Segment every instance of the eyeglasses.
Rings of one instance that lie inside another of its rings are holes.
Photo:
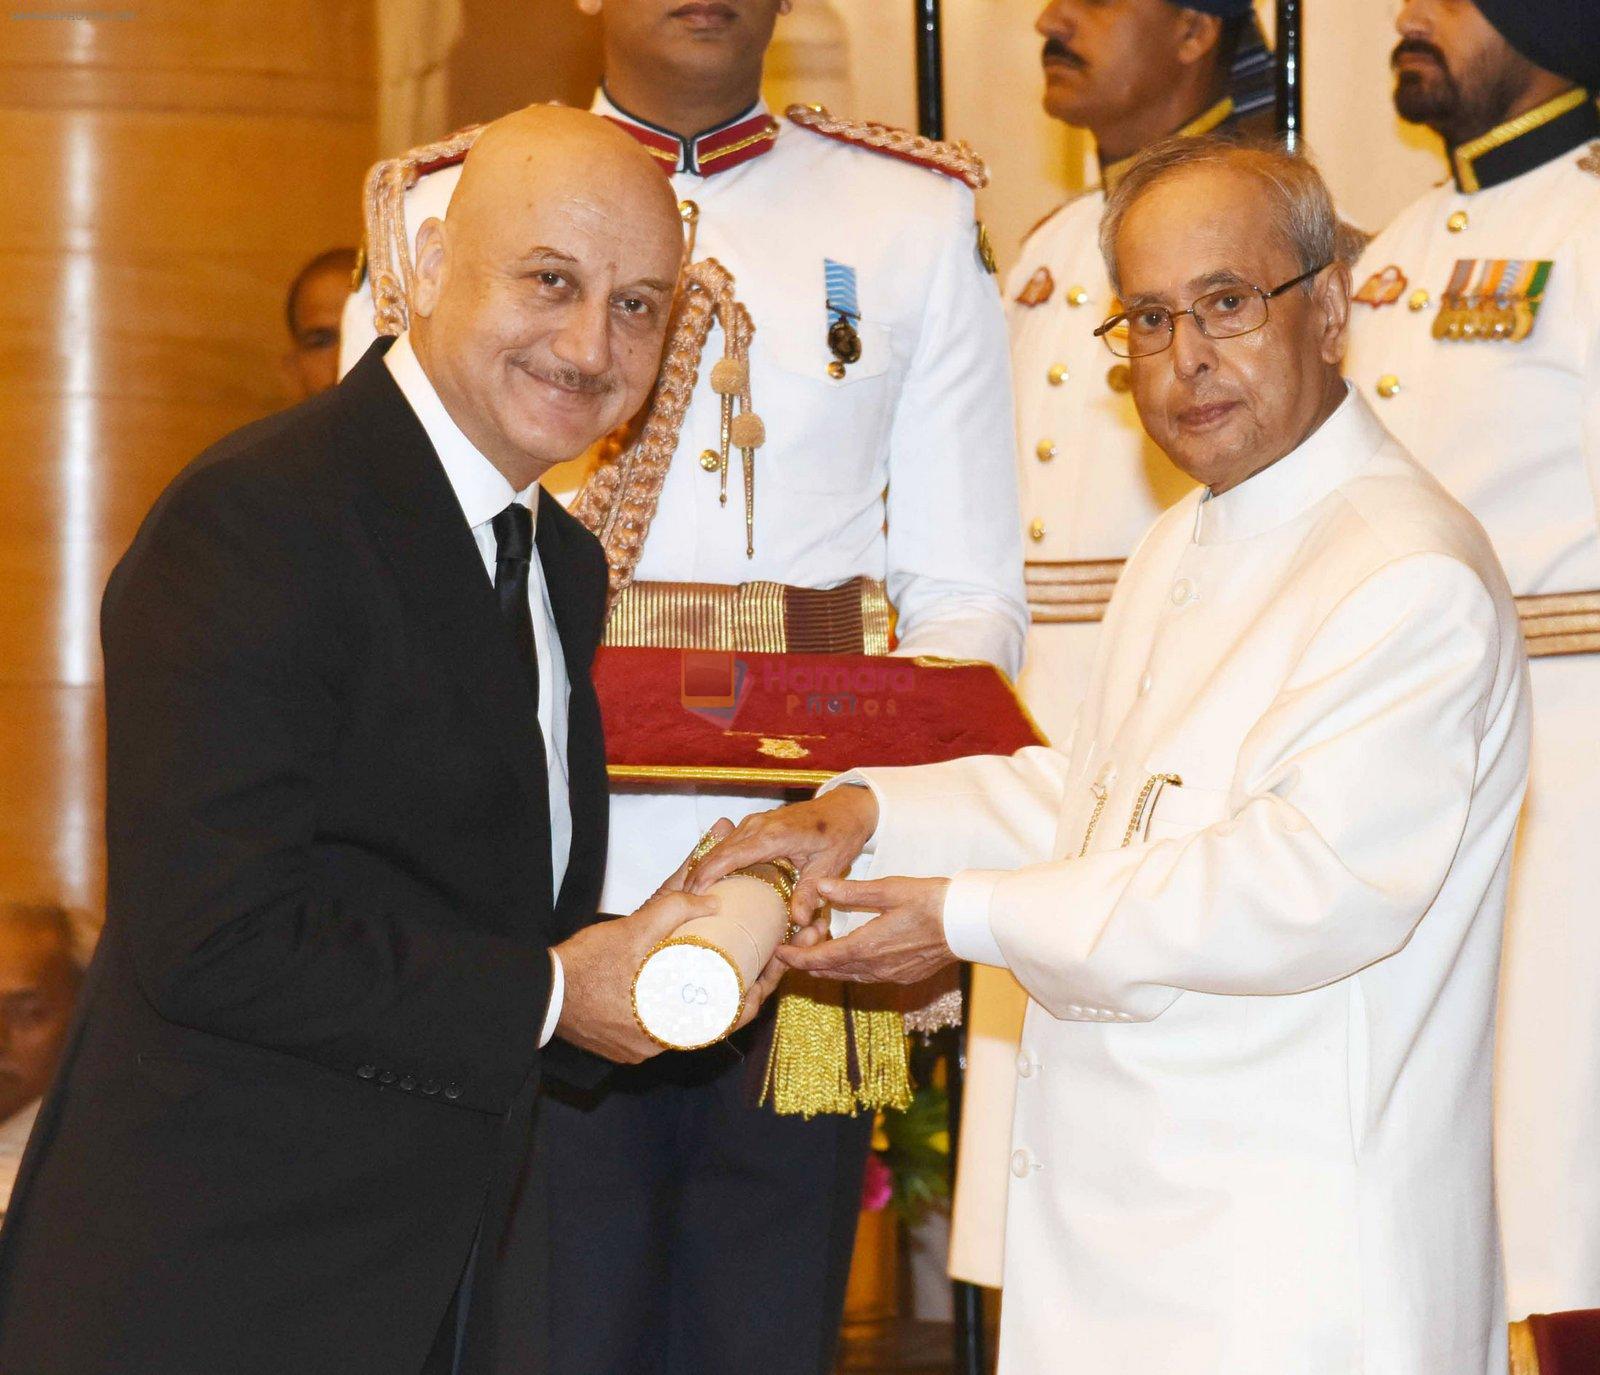
[[[1200,297],[1186,310],[1174,312],[1163,306],[1151,305],[1112,316],[1094,331],[1114,355],[1124,358],[1138,358],[1160,353],[1173,343],[1177,318],[1190,314],[1203,334],[1211,340],[1236,337],[1259,330],[1268,322],[1268,301],[1313,277],[1331,264],[1325,263],[1269,290],[1246,284],[1226,287]]]

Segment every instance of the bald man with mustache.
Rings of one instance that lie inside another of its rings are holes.
[[[103,609],[108,731],[108,921],[58,1079],[43,1105],[0,1243],[0,1367],[10,1375],[141,1370],[169,1375],[432,1375],[486,1369],[495,1258],[542,1081],[594,1084],[608,1065],[653,1054],[630,1012],[627,975],[660,937],[707,907],[674,877],[633,915],[597,922],[607,820],[603,744],[589,668],[605,609],[605,563],[597,542],[534,485],[547,466],[575,455],[639,407],[656,376],[682,251],[676,206],[663,178],[637,143],[591,114],[544,108],[513,114],[485,131],[468,159],[449,222],[423,226],[409,332],[376,345],[335,390],[228,437],[187,467],[161,497],[110,580]]]

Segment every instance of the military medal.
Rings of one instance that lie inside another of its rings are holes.
[[[1018,304],[1031,308],[1046,303],[1054,293],[1055,285],[1052,274],[1047,266],[1040,266],[1030,277],[1015,299]]]
[[[1553,263],[1548,260],[1484,260],[1458,259],[1431,330],[1434,338],[1443,341],[1476,342],[1521,342],[1532,333]]]
[[[859,361],[862,355],[862,342],[855,323],[860,319],[855,269],[826,258],[824,262],[825,301],[828,318],[827,343],[834,360],[828,367],[829,375],[837,379],[844,378],[846,367]]]
[[[1399,300],[1409,282],[1398,266],[1391,264],[1371,276],[1354,295],[1354,300],[1376,308],[1393,304]]]

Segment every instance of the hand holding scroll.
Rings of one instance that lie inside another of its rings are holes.
[[[690,892],[703,893],[722,878],[744,867],[786,858],[799,872],[790,906],[792,921],[802,926],[812,922],[824,900],[818,883],[847,873],[872,836],[878,824],[877,800],[869,788],[845,785],[803,802],[747,816],[696,868],[688,885]],[[812,942],[824,934],[819,930],[811,936]]]

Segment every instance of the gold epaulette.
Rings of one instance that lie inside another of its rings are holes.
[[[785,113],[790,122],[813,133],[891,156],[962,181],[975,191],[989,184],[988,168],[982,159],[965,141],[951,142],[939,141],[877,122],[841,118],[831,115],[822,105],[798,105],[789,106]]]
[[[399,335],[407,328],[413,279],[412,249],[406,230],[405,195],[425,175],[462,162],[484,126],[473,124],[441,140],[374,164],[365,177],[363,199],[365,227],[364,264],[371,281],[375,331],[380,335]]]

